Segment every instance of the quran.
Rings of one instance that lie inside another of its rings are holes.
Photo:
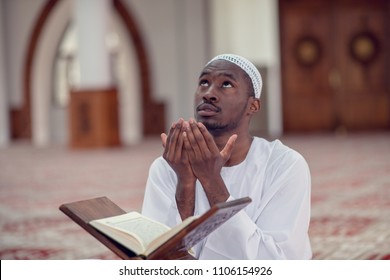
[[[93,208],[98,208],[100,200],[101,207],[116,206],[112,201],[104,197],[97,199],[65,204],[60,207],[61,210],[121,257],[126,259],[133,257],[141,259],[179,259],[189,254],[191,248],[206,237],[251,202],[250,198],[246,197],[214,205],[207,211],[201,215],[187,218],[183,222],[172,228],[147,217],[137,212],[113,211],[117,213],[113,215],[91,215],[95,217],[86,220],[82,209],[80,213],[80,204],[86,204],[90,206],[85,210],[91,212],[91,202]],[[82,215],[84,218],[82,222],[76,217]]]

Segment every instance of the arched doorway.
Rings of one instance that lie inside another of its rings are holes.
[[[164,105],[160,103],[155,103],[151,95],[151,81],[148,56],[146,52],[142,37],[136,24],[128,8],[119,0],[112,0],[113,6],[123,23],[134,47],[138,71],[138,78],[140,86],[141,103],[142,131],[142,135],[149,135],[158,134],[164,130],[165,118]],[[39,47],[38,42],[43,39],[44,27],[49,23],[48,19],[58,5],[63,0],[48,0],[43,7],[33,28],[30,39],[28,44],[24,70],[24,106],[19,110],[12,112],[12,132],[13,138],[24,138],[31,139],[34,137],[32,127],[32,95],[35,94],[33,86],[34,66],[37,53]]]

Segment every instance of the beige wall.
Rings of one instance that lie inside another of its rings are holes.
[[[277,1],[273,0],[213,0],[211,5],[213,16],[211,17],[212,28],[213,46],[212,50],[214,54],[225,52],[231,52],[241,54],[256,64],[266,66],[278,63],[278,40],[279,34],[275,20],[277,6]]]

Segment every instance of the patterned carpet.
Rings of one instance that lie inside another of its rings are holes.
[[[117,257],[58,210],[58,206],[62,203],[106,195],[127,211],[140,210],[148,168],[153,159],[161,153],[161,146],[158,139],[148,139],[138,146],[103,150],[87,150],[73,151],[65,147],[35,148],[25,143],[14,144],[7,148],[0,149],[0,259],[116,259]],[[312,216],[310,234],[315,259],[390,259],[390,133],[379,133],[336,136],[332,135],[294,136],[284,137],[283,142],[301,152],[309,163],[312,174]]]

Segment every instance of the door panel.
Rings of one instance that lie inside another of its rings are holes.
[[[365,1],[339,0],[335,1],[325,0],[321,1],[301,0],[280,0],[280,17],[281,39],[283,107],[284,119],[284,129],[288,132],[325,130],[329,131],[342,127],[350,130],[354,130],[390,127],[390,108],[388,80],[386,76],[386,70],[389,66],[388,49],[386,39],[388,19],[388,7],[390,1],[384,0]]]
[[[319,129],[329,129],[333,127],[334,118],[333,105],[333,97],[330,93],[329,84],[327,78],[327,74],[330,70],[331,66],[331,51],[329,47],[329,43],[332,37],[329,27],[331,22],[329,15],[331,8],[330,2],[326,1],[282,1],[281,6],[281,34],[283,97],[284,129],[287,131],[303,131]]]
[[[334,14],[336,40],[335,63],[336,67],[340,69],[341,77],[341,81],[340,88],[335,91],[336,97],[339,104],[337,108],[338,124],[348,129],[389,128],[389,123],[390,109],[389,93],[386,89],[386,78],[385,74],[386,64],[386,37],[386,25],[389,15],[386,11],[386,1],[357,1],[346,0],[342,1],[336,1],[337,5],[333,12]],[[390,77],[390,73],[386,74]]]

